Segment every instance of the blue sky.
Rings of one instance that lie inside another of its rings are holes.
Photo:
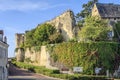
[[[4,30],[4,34],[7,36],[8,40],[9,48],[9,52],[8,56],[11,57],[15,56],[14,52],[15,46],[15,33],[23,33],[27,30],[29,30],[36,27],[39,24],[44,22],[48,20],[50,20],[57,16],[58,16],[65,11],[69,9],[71,9],[75,14],[81,11],[83,2],[84,3],[86,3],[89,1],[87,0],[0,0],[0,29],[3,30]],[[104,3],[111,3],[120,4],[120,1],[118,0],[99,0],[99,2]]]

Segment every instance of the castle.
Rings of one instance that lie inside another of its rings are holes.
[[[50,66],[50,56],[46,49],[46,46],[41,46],[40,51],[37,52],[36,53],[32,47],[31,50],[27,49],[24,51],[24,50],[20,48],[22,43],[24,43],[25,39],[25,34],[23,33],[16,33],[15,35],[16,43],[16,47],[17,51],[15,52],[17,60],[18,61],[22,61],[26,59],[28,59],[32,62],[34,62],[34,64],[42,66],[45,66],[49,68],[54,68]],[[70,10],[68,10],[66,11],[59,16],[49,21],[44,22],[52,25],[56,27],[55,28],[58,30],[56,31],[60,31],[62,36],[63,36],[64,41],[69,41],[69,40],[74,38],[76,33],[75,23],[76,23],[74,16],[74,13]]]
[[[69,41],[69,40],[74,38],[75,37],[77,32],[77,28],[75,27],[76,25],[75,26],[76,22],[74,17],[74,13],[70,10],[68,10],[59,16],[49,21],[44,22],[47,23],[48,23],[54,26],[55,26],[56,29],[60,31],[61,31],[61,33],[64,39],[64,41]],[[49,54],[46,50],[46,47],[44,46],[42,46],[39,52],[35,52],[32,48],[31,51],[28,49],[25,51],[24,51],[20,49],[20,44],[23,43],[24,43],[25,38],[24,33],[18,34],[17,32],[16,37],[16,48],[18,48],[18,52],[17,50],[16,55],[18,61],[22,61],[22,58],[29,59],[33,62],[37,62],[39,64],[37,65],[45,66],[49,66],[50,68],[49,60],[50,62],[49,58],[50,58]],[[93,8],[92,11],[92,16],[98,16],[102,18],[103,19],[108,19],[108,20],[116,22],[116,21],[120,21],[120,5],[108,4],[96,3]]]
[[[64,41],[69,41],[69,40],[74,38],[76,36],[77,32],[77,28],[75,27],[76,25],[75,26],[76,22],[75,20],[74,13],[70,10],[68,10],[66,11],[60,15],[51,20],[44,22],[50,24],[54,26],[55,26],[55,28],[59,31],[61,31],[61,33],[64,39]],[[111,25],[111,22],[115,22],[120,21],[120,13],[119,15],[120,11],[120,5],[114,4],[108,3],[110,4],[100,3],[95,3],[92,9],[92,16],[97,16],[103,19],[105,19],[109,20],[110,24],[111,27],[113,27],[113,25]],[[16,48],[19,48],[21,43],[23,43],[25,38],[24,37],[24,33],[17,33],[16,36]],[[114,32],[112,32],[112,36],[114,36]]]
[[[50,24],[54,26],[55,26],[56,29],[61,32],[61,33],[63,37],[64,41],[69,41],[69,40],[74,38],[76,33],[76,29],[75,27],[76,21],[75,20],[74,13],[70,10],[68,10],[66,11],[59,16],[51,20],[44,22]],[[15,36],[16,42],[15,40],[16,44],[16,48],[19,48],[21,43],[23,43],[25,39],[24,34],[25,33],[16,33]],[[40,25],[39,23],[38,25]]]

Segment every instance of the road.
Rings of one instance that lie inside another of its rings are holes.
[[[20,69],[11,64],[10,63],[9,72],[8,80],[60,80],[55,78],[45,76],[43,75],[33,73],[23,69]]]

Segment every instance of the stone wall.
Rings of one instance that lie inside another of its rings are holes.
[[[31,63],[36,65],[45,66],[49,68],[55,68],[51,66],[50,63],[50,56],[46,49],[46,47],[44,46],[41,47],[40,51],[36,52],[33,48],[29,49],[27,49],[24,51],[21,50],[20,47],[21,44],[24,43],[25,38],[23,33],[18,34],[18,33],[15,35],[16,39],[16,48],[18,48],[17,52],[16,53],[16,57],[18,61],[24,61],[22,60],[26,61],[30,61]],[[56,27],[57,30],[60,31],[64,39],[64,41],[69,41],[69,40],[74,38],[75,37],[76,29],[75,31],[75,26],[76,20],[75,22],[74,13],[70,10],[68,10],[59,16],[49,21],[45,22],[46,23],[50,24]]]
[[[76,20],[75,22],[74,13],[70,10],[68,10],[59,16],[51,20],[46,22],[47,23],[48,23],[56,27],[56,29],[60,31],[61,32],[63,37],[65,41],[67,41],[75,37],[75,26]]]
[[[25,51],[25,60],[27,60],[27,59],[31,61],[29,62],[35,65],[40,65],[40,59],[41,55],[40,57],[41,51],[37,51],[37,53],[34,49],[34,48],[29,49],[28,47]]]
[[[64,39],[64,41],[69,41],[69,40],[74,38],[75,37],[75,33],[77,33],[76,30],[77,32],[75,25],[76,27],[75,23],[76,24],[74,13],[70,10],[65,11],[63,14],[62,14],[51,20],[49,21],[44,22],[52,25],[55,26],[56,29],[61,32]],[[17,48],[19,48],[22,43],[24,43],[25,39],[25,34],[23,33],[16,33],[15,36],[16,41],[15,39],[16,47]]]
[[[22,43],[24,43],[24,33],[16,33],[15,36],[15,40],[16,48],[19,48]]]
[[[95,3],[94,6],[92,9],[92,16],[96,16],[101,17],[97,8],[96,4]]]
[[[45,66],[46,68],[53,69],[57,69],[57,68],[52,66],[50,60],[50,55],[47,50],[46,46],[41,46],[41,47],[39,51],[35,51],[34,48],[29,49],[28,47],[26,50],[18,49],[16,53],[17,62],[18,61],[24,61],[24,62],[39,66]]]
[[[23,62],[24,60],[25,52],[24,54],[24,49],[20,48],[17,48],[16,53],[16,57],[18,62],[19,61]]]

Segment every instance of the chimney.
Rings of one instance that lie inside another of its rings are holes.
[[[7,43],[7,37],[5,35],[4,40],[4,42]]]
[[[1,31],[0,29],[0,41],[3,41],[3,34],[4,34],[2,29]]]

